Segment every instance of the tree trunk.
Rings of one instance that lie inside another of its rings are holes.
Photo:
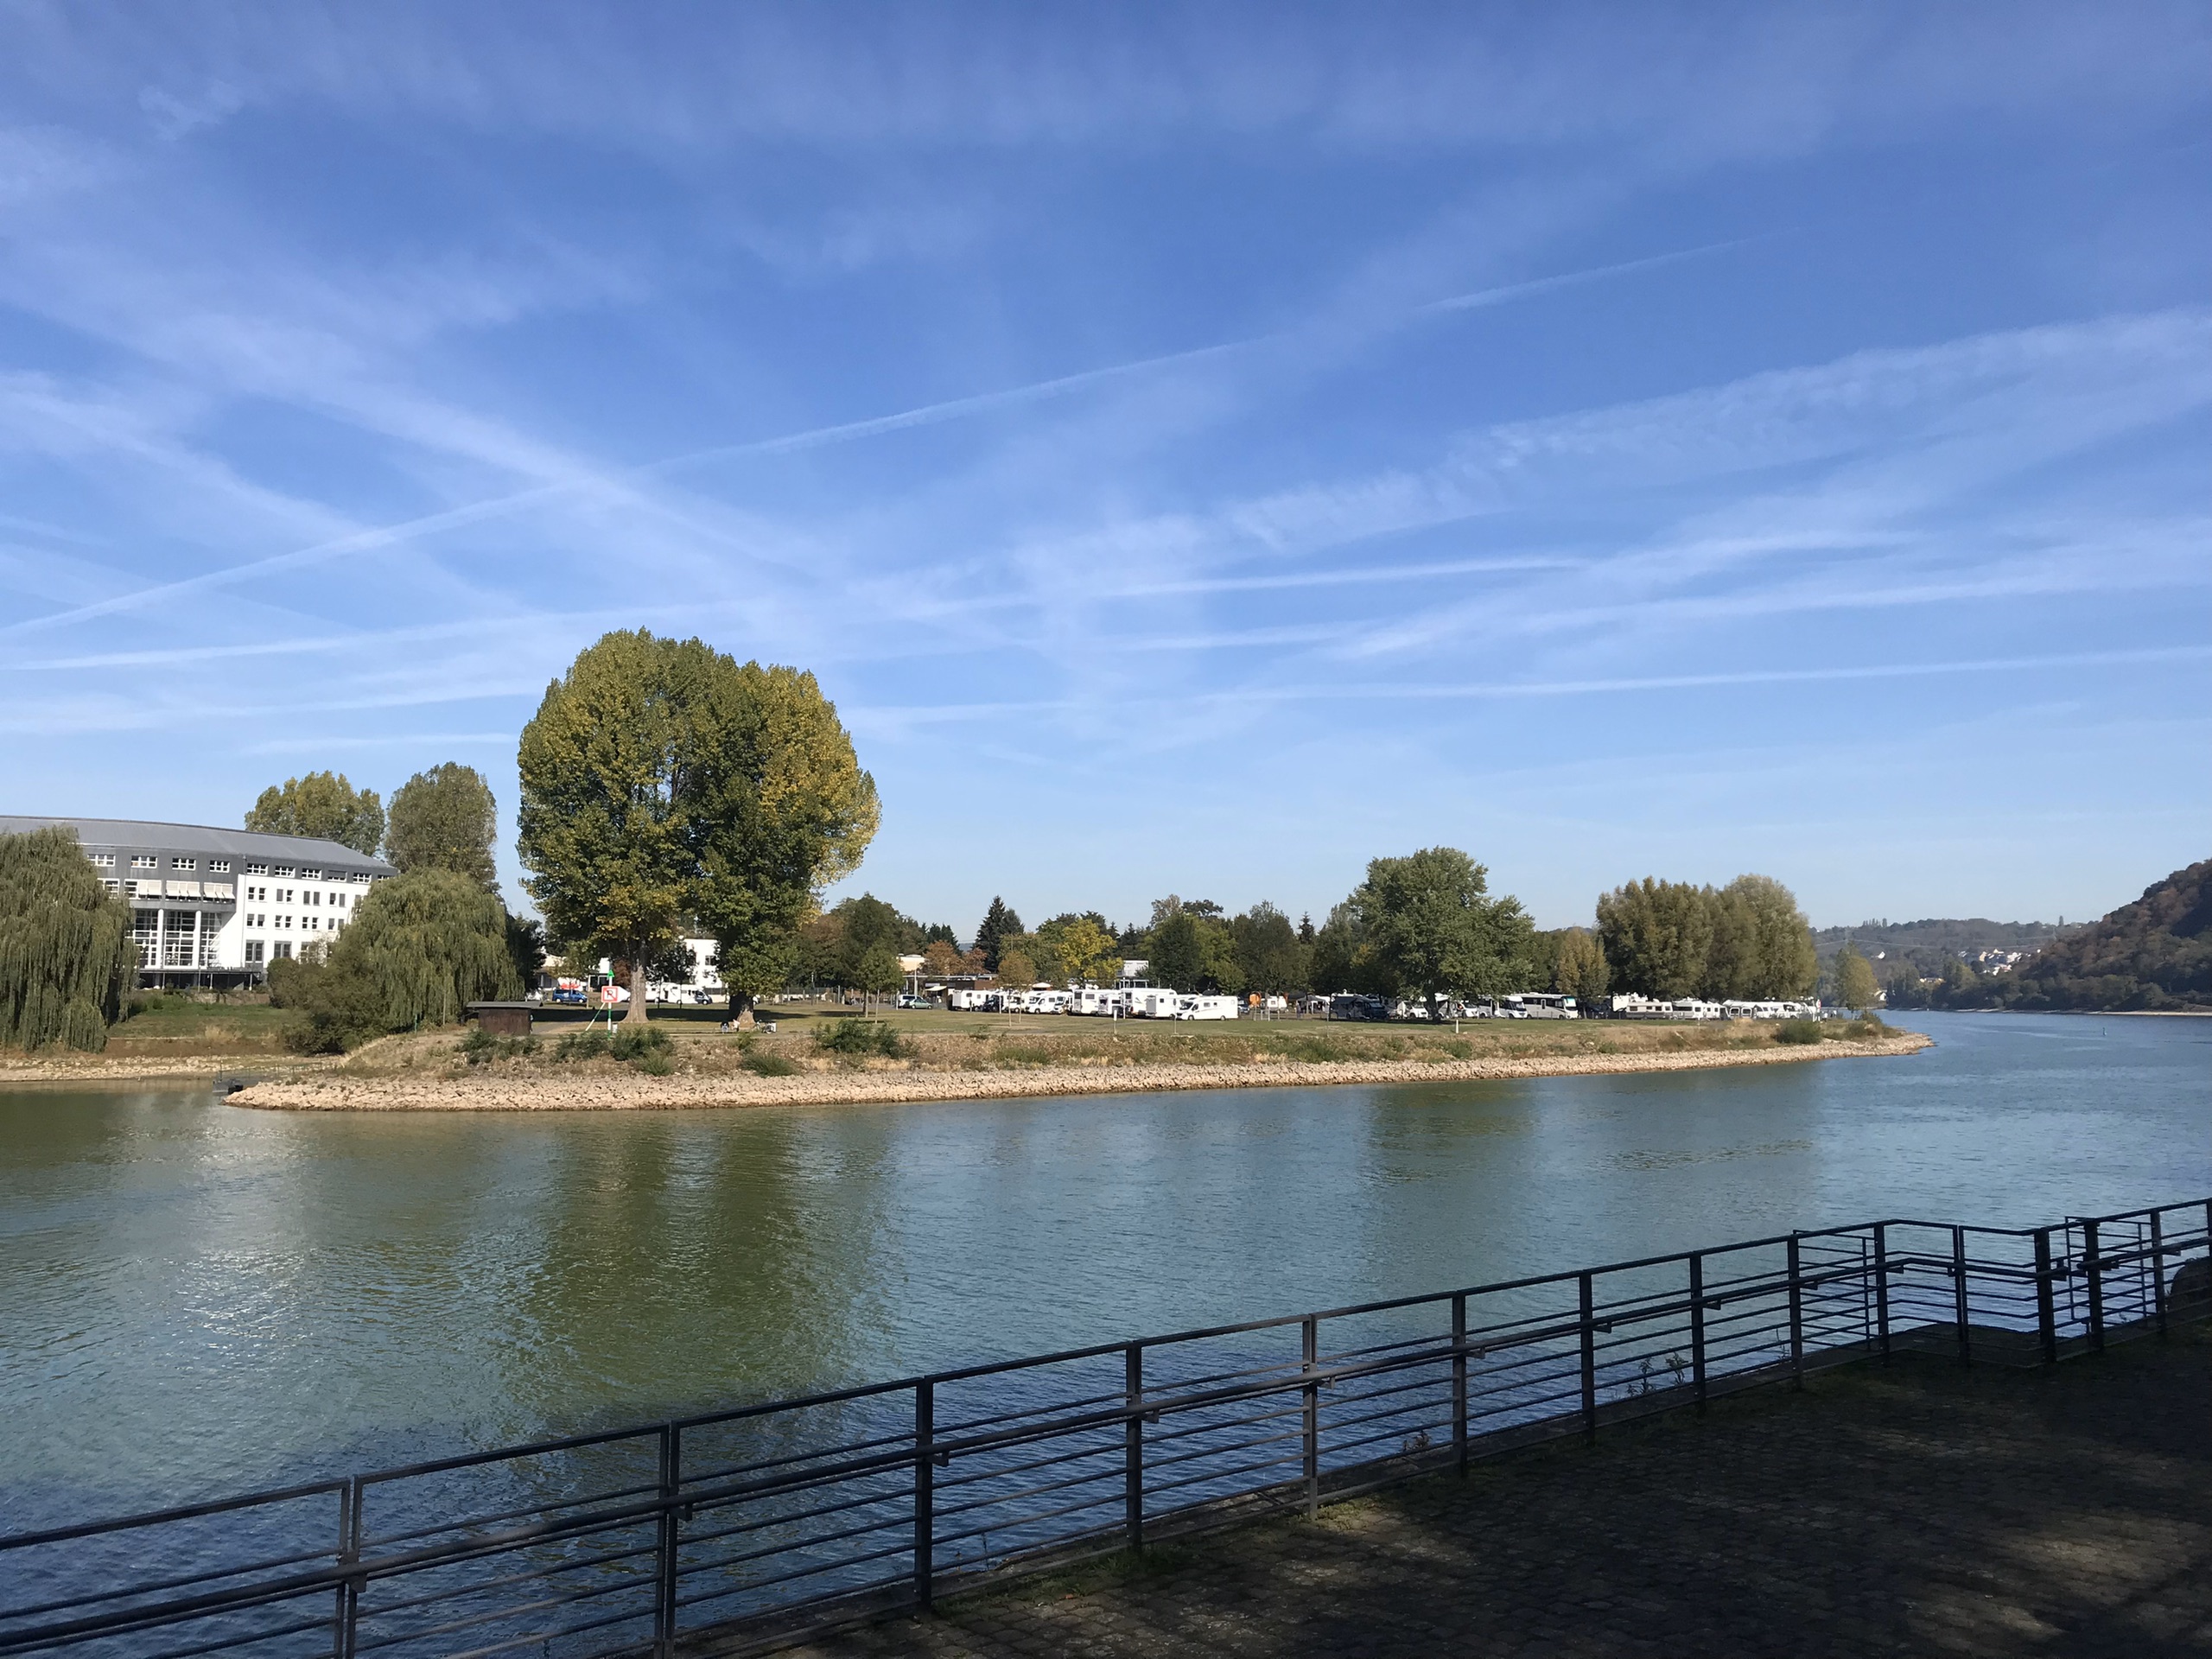
[[[624,1024],[645,1024],[648,1019],[645,994],[647,973],[643,951],[633,955],[630,963],[630,1002],[623,1020]]]

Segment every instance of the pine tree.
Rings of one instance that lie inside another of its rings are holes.
[[[94,1052],[105,1047],[108,1027],[119,1017],[122,995],[134,977],[138,960],[127,905],[107,891],[69,830],[54,826],[23,835],[0,835],[0,1044],[34,1049],[55,1042]]]
[[[1001,941],[1009,936],[1022,934],[1024,928],[1019,915],[1005,905],[1000,896],[995,895],[985,917],[978,927],[973,948],[982,952],[986,967],[990,972],[996,973],[1000,968]]]

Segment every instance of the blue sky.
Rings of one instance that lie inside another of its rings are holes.
[[[2207,852],[2212,804],[2212,23],[2201,6],[868,8],[11,5],[0,22],[0,809],[234,823],[264,783],[327,766],[383,791],[447,758],[482,767],[512,817],[515,736],[550,678],[603,630],[639,625],[817,672],[883,790],[884,828],[855,882],[965,935],[995,892],[1033,918],[1093,905],[1121,920],[1166,892],[1323,912],[1378,854],[1459,844],[1550,926],[1586,919],[1598,892],[1637,876],[1776,875],[1821,923],[1928,914],[2091,915]]]

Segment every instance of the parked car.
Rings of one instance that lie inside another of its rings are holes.
[[[546,994],[546,1000],[556,1004],[575,1006],[584,1006],[588,1000],[585,993],[582,990],[568,988],[557,988]]]
[[[904,1010],[907,1009],[925,1010],[936,1006],[931,998],[920,995],[903,994],[897,998],[896,1007]]]

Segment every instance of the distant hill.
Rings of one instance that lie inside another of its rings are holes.
[[[2145,1010],[2212,1007],[2212,859],[2183,868],[2146,889],[2140,899],[2045,947],[2010,975],[2003,1005],[2023,1008]]]
[[[1925,918],[1910,922],[1869,921],[1854,925],[1822,928],[1815,931],[1815,946],[1823,958],[1833,954],[1848,941],[1870,957],[1878,951],[1892,956],[1930,952],[1942,956],[1993,950],[2032,952],[2050,944],[2064,931],[2063,925],[2044,922],[1999,922],[1975,917],[1972,918]]]
[[[1974,929],[2039,925],[1948,922],[1910,924],[1892,931],[1931,941],[1886,950],[1873,929],[1827,930],[1818,936],[1826,962],[1831,934],[1840,945],[1847,931],[1862,952],[1873,958],[1890,1007],[2090,1011],[2212,1010],[2212,859],[2176,872],[2100,921],[2054,933],[2027,957],[2006,967],[1984,958],[1983,952],[2018,950],[2019,944],[1974,933]]]

